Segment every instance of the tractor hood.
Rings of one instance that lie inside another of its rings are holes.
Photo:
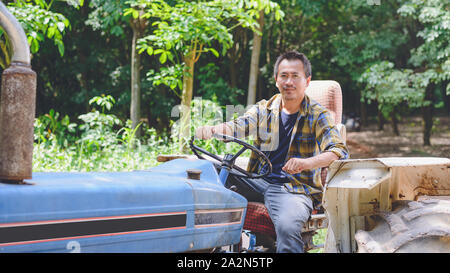
[[[134,247],[122,247],[112,251],[126,252],[130,251],[147,252],[185,251],[212,247],[223,244],[211,234],[216,233],[216,237],[230,229],[235,229],[231,243],[239,242],[247,201],[242,196],[223,187],[212,163],[204,160],[196,160],[176,159],[148,170],[127,172],[57,173],[33,173],[33,179],[26,180],[24,185],[0,184],[0,250],[25,251],[46,251],[53,248],[58,249],[62,246],[49,245],[43,248],[37,247],[51,242],[67,240],[71,238],[90,241],[91,248],[83,247],[85,251],[93,251],[110,252],[110,248],[99,248],[94,238],[102,238],[109,242],[124,241],[123,236],[131,236],[130,240],[136,240],[136,235],[144,241],[150,238],[163,240],[175,236],[188,236],[175,242],[154,245],[148,241],[144,244],[137,243]],[[188,179],[186,171],[190,169],[201,170],[200,180]],[[199,236],[199,232],[209,238],[205,241],[193,240],[190,236]],[[230,240],[229,234],[222,239]]]

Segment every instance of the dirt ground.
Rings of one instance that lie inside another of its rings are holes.
[[[393,132],[391,124],[385,124],[383,131],[377,131],[377,124],[370,124],[359,132],[353,131],[347,129],[347,144],[350,151],[350,156],[352,159],[363,158],[386,157],[443,157],[450,158],[450,117],[441,117],[434,118],[434,125],[431,140],[431,146],[423,146],[423,125],[421,117],[404,118],[399,126],[400,136],[395,136]]]

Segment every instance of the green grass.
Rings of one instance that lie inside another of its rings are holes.
[[[313,239],[313,243],[316,245],[320,245],[325,243],[326,236],[327,232],[327,229],[319,229],[316,235],[314,235]],[[320,249],[315,249],[308,252],[310,253],[323,253],[323,248],[318,248]]]

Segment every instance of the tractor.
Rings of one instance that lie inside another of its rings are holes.
[[[0,114],[0,252],[227,252],[251,252],[270,251],[276,242],[273,226],[263,204],[249,202],[227,185],[227,179],[268,175],[249,173],[245,170],[246,160],[238,157],[247,148],[265,158],[264,154],[246,142],[226,136],[218,136],[242,145],[241,151],[234,155],[219,156],[210,153],[191,142],[191,149],[200,158],[184,155],[160,155],[157,160],[164,163],[150,169],[129,172],[45,173],[32,173],[33,136],[36,88],[36,73],[31,69],[29,48],[24,30],[0,1],[0,23],[10,40],[13,51],[10,66],[2,73]],[[302,231],[308,242],[308,249],[314,248],[311,238],[318,229],[328,228],[324,251],[329,252],[450,252],[450,199],[450,180],[449,174],[450,158],[375,158],[339,160],[322,170],[324,196],[321,209],[315,212]],[[308,95],[330,110],[341,133],[345,138],[345,127],[341,125],[342,97],[339,83],[332,81],[313,81],[307,91]],[[216,160],[203,160],[201,153],[206,153]]]
[[[450,159],[431,157],[392,157],[388,158],[354,159],[337,160],[328,167],[321,170],[321,178],[323,182],[323,193],[322,207],[314,211],[302,231],[302,237],[306,243],[306,251],[321,247],[328,252],[450,252]],[[262,203],[248,202],[244,229],[247,233],[255,236],[256,240],[246,240],[244,251],[273,251],[276,240],[275,231],[267,210]],[[340,124],[342,112],[342,93],[339,83],[332,81],[311,81],[306,93],[310,97],[329,109],[337,127],[344,139],[346,135],[345,125]],[[216,161],[216,168],[225,186],[227,176],[223,174],[225,169],[235,169],[230,179],[237,179],[244,174],[248,177],[256,176],[246,172],[245,169],[248,159],[235,160],[236,156],[226,155],[222,158],[212,154],[191,144],[194,153],[201,158],[196,151],[200,151]],[[327,238],[324,246],[313,245],[312,238],[317,230],[327,227]],[[236,142],[250,149],[256,149],[246,146],[242,141],[220,135],[216,138]],[[259,156],[264,158],[264,153],[255,151]]]

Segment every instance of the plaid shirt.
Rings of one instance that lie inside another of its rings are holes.
[[[349,152],[342,139],[339,132],[336,128],[328,110],[315,101],[305,95],[300,108],[298,116],[291,135],[290,145],[285,162],[292,158],[307,158],[315,156],[324,151],[329,151],[335,153],[339,159],[345,159],[349,157]],[[234,137],[241,138],[251,136],[256,137],[253,145],[268,155],[277,148],[279,139],[279,124],[281,100],[281,95],[277,94],[267,101],[263,100],[254,105],[243,115],[233,120],[226,123],[233,131]],[[290,181],[284,184],[287,190],[294,193],[305,193],[312,196],[317,200],[321,200],[322,196],[322,185],[320,175],[321,170],[319,169],[306,170],[299,173],[288,176]],[[263,161],[254,153],[252,152],[248,166],[248,171],[257,173],[261,170]]]

